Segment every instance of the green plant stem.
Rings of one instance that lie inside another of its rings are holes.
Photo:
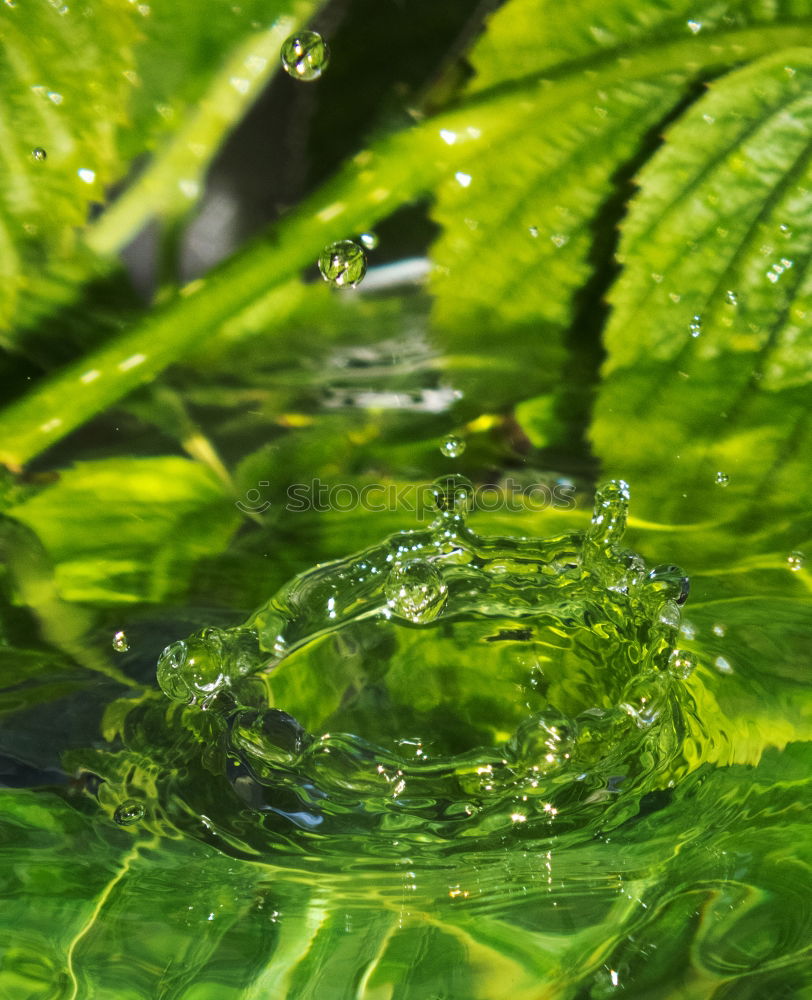
[[[248,246],[205,278],[187,284],[172,302],[144,318],[138,326],[52,377],[0,415],[0,461],[15,471],[77,427],[159,373],[176,360],[193,351],[196,344],[268,291],[293,277],[312,264],[325,244],[363,230],[444,180],[451,182],[463,149],[503,142],[506,156],[522,131],[544,116],[560,114],[573,101],[587,99],[594,93],[595,79],[581,66],[573,68],[573,75],[551,83],[543,79],[523,80],[475,98],[458,110],[429,119],[408,130],[384,138],[355,156],[337,175],[260,240]],[[733,65],[778,47],[800,44],[806,36],[806,25],[740,30],[708,39],[706,62],[698,61],[685,42],[670,43],[643,53],[612,53],[601,57],[601,87],[670,72],[692,76],[709,69]],[[685,62],[690,50],[694,61],[686,70]],[[470,164],[470,151],[463,162]]]

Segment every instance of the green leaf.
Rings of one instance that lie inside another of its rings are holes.
[[[316,8],[315,0],[275,0],[274,4],[253,0],[238,7],[217,2],[203,19],[198,6],[185,0],[169,7],[105,0],[91,9],[84,4],[7,4],[0,12],[4,58],[0,63],[0,84],[7,97],[0,123],[6,181],[0,200],[0,328],[8,331],[0,342],[12,347],[20,336],[9,329],[16,322],[35,322],[47,308],[73,300],[77,286],[101,269],[93,254],[110,255],[121,248],[153,215],[182,215],[195,201],[211,157],[279,66],[278,51],[286,35]],[[89,208],[104,202],[112,183],[120,181],[134,158],[154,148],[169,129],[173,133],[127,191],[95,222],[87,226]]]
[[[104,605],[167,600],[183,591],[196,560],[224,548],[239,520],[239,513],[210,469],[180,457],[109,459],[79,463],[61,473],[59,481],[7,513],[35,531],[55,566],[55,589],[63,600]]]
[[[431,285],[436,297],[434,320],[453,375],[471,401],[493,407],[541,393],[555,393],[561,430],[585,420],[585,398],[598,361],[593,342],[603,320],[602,294],[611,248],[611,224],[619,217],[633,163],[653,148],[657,129],[700,82],[727,68],[784,45],[805,43],[810,17],[809,4],[722,3],[698,14],[694,0],[668,0],[664,3],[516,0],[496,11],[471,57],[476,73],[468,92],[471,102],[501,91],[513,93],[513,130],[508,140],[471,145],[461,152],[456,168],[440,185],[434,216],[444,229],[432,253],[437,269]],[[445,140],[455,147],[461,136],[447,130]],[[563,400],[559,387],[565,374],[569,382]]]
[[[758,545],[797,547],[812,533],[812,523],[806,513],[789,528],[779,512],[804,508],[812,434],[810,425],[809,324],[812,296],[809,267],[812,245],[809,130],[812,125],[812,50],[781,51],[721,79],[668,131],[665,145],[639,175],[640,190],[624,224],[619,256],[624,268],[610,295],[613,309],[606,335],[608,354],[591,436],[607,472],[647,482],[638,514],[664,523],[697,522],[711,517],[734,521],[765,536]]]

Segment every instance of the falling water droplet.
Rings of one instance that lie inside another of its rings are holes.
[[[289,37],[282,46],[281,52],[282,64],[287,73],[295,79],[303,81],[312,81],[318,79],[326,68],[329,62],[329,49],[324,39],[318,33],[311,31],[302,31]]]
[[[696,667],[696,661],[691,653],[680,649],[674,649],[669,658],[669,671],[675,676],[680,679],[687,679]]]
[[[430,563],[416,559],[394,566],[384,587],[388,605],[396,615],[416,623],[429,622],[439,615],[445,602],[447,594],[447,587],[438,569]]]
[[[787,562],[790,569],[795,572],[799,571],[804,567],[806,559],[805,554],[800,551],[796,550],[789,553],[787,557]]]
[[[720,486],[725,487],[729,484],[730,480],[730,476],[726,473],[722,471],[717,471],[715,475],[715,480],[716,484]]]
[[[456,458],[460,456],[464,453],[466,446],[465,441],[451,434],[441,443],[440,450],[443,455],[450,458]]]
[[[318,261],[318,265],[323,278],[337,288],[354,287],[362,280],[366,272],[366,256],[362,247],[350,240],[344,240],[328,245],[322,252]]]
[[[377,249],[379,242],[379,237],[373,232],[365,232],[360,235],[359,239],[364,248],[371,251]]]
[[[692,318],[689,327],[690,333],[693,338],[699,337],[702,331],[702,322],[700,314],[695,314]]]
[[[647,585],[652,587],[668,600],[673,600],[678,605],[683,605],[687,599],[690,588],[690,580],[679,566],[671,564],[658,566],[650,571],[646,580]]]
[[[47,151],[41,147],[37,147],[32,150],[32,156],[34,160],[39,161],[45,161],[47,158]]]
[[[620,541],[625,530],[628,511],[630,494],[628,484],[622,480],[608,482],[596,491],[591,523],[586,536],[587,543],[597,544],[602,547],[615,544]]]
[[[436,508],[445,516],[454,516],[464,518],[470,510],[473,504],[474,492],[473,484],[466,477],[459,475],[450,475],[436,479],[432,485],[432,491]]]
[[[145,814],[145,808],[143,804],[133,799],[128,799],[119,805],[116,809],[114,815],[114,819],[116,823],[122,826],[131,825],[141,820]]]
[[[124,631],[118,631],[113,635],[112,646],[116,652],[124,652],[128,651],[130,647],[128,639]]]

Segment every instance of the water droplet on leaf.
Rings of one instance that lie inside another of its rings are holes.
[[[733,290],[727,290],[725,293],[725,299],[726,303],[732,306],[738,306],[738,298],[736,294]]]
[[[420,560],[413,560],[394,566],[385,585],[385,593],[389,607],[399,616],[415,623],[429,622],[440,614],[447,595],[447,588],[438,569],[430,563]]]
[[[113,635],[112,646],[116,652],[126,652],[130,648],[128,639],[124,631],[118,631]]]
[[[47,151],[41,147],[37,147],[32,150],[32,156],[34,160],[39,161],[45,161],[47,158]]]
[[[444,440],[440,447],[441,453],[445,456],[451,458],[456,458],[460,456],[464,453],[466,446],[465,441],[455,436],[451,435]]]
[[[362,247],[350,240],[343,240],[326,246],[320,256],[318,262],[319,269],[324,279],[337,288],[354,287],[362,280],[366,272],[366,256]]]
[[[799,571],[804,567],[806,558],[804,553],[797,550],[790,552],[787,558],[787,562],[791,570],[795,572]]]
[[[729,484],[730,480],[730,476],[722,471],[717,471],[715,475],[715,480],[716,484],[720,486],[725,487]]]
[[[324,39],[318,33],[311,31],[301,31],[289,37],[282,46],[281,52],[282,64],[287,73],[295,79],[303,81],[312,81],[318,79],[326,68],[329,62],[329,49]]]
[[[690,333],[693,338],[699,337],[702,331],[702,321],[700,315],[697,314],[693,316],[689,326]]]
[[[128,799],[119,805],[116,809],[114,815],[114,821],[118,824],[124,826],[131,825],[141,820],[145,814],[145,808],[143,804],[133,799]]]

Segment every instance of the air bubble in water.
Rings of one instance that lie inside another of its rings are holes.
[[[128,639],[124,631],[118,631],[113,635],[112,646],[116,652],[126,652],[130,648]]]
[[[323,278],[336,288],[353,287],[362,280],[366,272],[366,255],[362,247],[350,240],[343,240],[331,244],[324,248],[318,259],[318,266]]]
[[[32,156],[34,160],[39,161],[43,161],[47,159],[47,151],[41,147],[37,147],[32,150]]]
[[[456,458],[460,456],[464,453],[466,446],[465,441],[453,435],[451,435],[444,440],[440,447],[441,453],[445,456],[451,458]]]
[[[131,825],[141,820],[145,814],[145,809],[143,804],[133,799],[128,799],[119,805],[116,809],[114,815],[114,821],[121,826]]]
[[[416,623],[429,622],[438,616],[442,610],[447,594],[447,587],[438,569],[430,563],[419,559],[415,559],[394,566],[386,583],[385,590],[388,605],[396,615]]]
[[[799,571],[804,567],[806,558],[804,553],[796,550],[789,553],[787,557],[787,562],[790,569],[795,572]]]
[[[661,593],[664,598],[675,601],[677,605],[683,605],[687,599],[690,587],[690,581],[681,568],[675,565],[661,565],[651,570],[646,579],[646,584]]]
[[[289,37],[282,46],[281,53],[282,64],[287,73],[295,79],[303,81],[312,81],[318,79],[326,68],[329,62],[329,49],[324,39],[318,33],[311,31],[301,31]]]
[[[730,480],[730,476],[726,473],[722,471],[717,471],[715,476],[715,480],[716,484],[720,486],[725,487],[729,484]]]
[[[473,484],[466,477],[459,475],[450,475],[436,479],[432,485],[432,492],[436,508],[444,515],[455,516],[464,518],[470,510],[473,504],[474,490]]]
[[[360,235],[359,239],[364,248],[371,251],[377,249],[379,242],[379,237],[373,232],[365,232]]]

